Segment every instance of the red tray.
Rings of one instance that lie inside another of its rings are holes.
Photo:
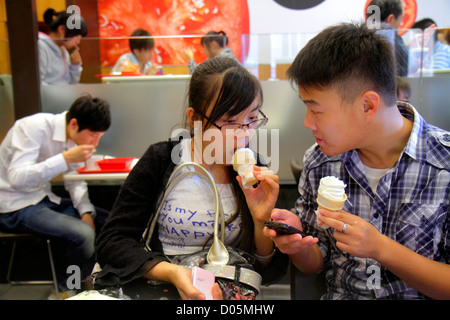
[[[130,172],[132,168],[131,167],[133,161],[136,157],[125,157],[121,158],[112,158],[100,160],[95,163],[101,168],[98,170],[89,170],[85,167],[87,166],[77,169],[77,172],[82,173],[123,173]]]
[[[130,168],[123,170],[87,170],[86,167],[83,167],[76,170],[78,172],[81,174],[86,174],[103,173],[127,173],[131,171],[131,168]]]

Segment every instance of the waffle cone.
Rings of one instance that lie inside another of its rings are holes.
[[[345,193],[343,199],[338,201],[329,199],[321,194],[320,190],[317,198],[317,202],[320,210],[322,208],[327,209],[333,211],[337,211],[342,210],[347,199],[347,195]]]

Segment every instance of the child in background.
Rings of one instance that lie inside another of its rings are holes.
[[[215,32],[217,31],[209,31],[206,35],[202,37],[201,42],[205,56],[209,59],[213,58],[217,56],[223,56],[232,58],[238,61],[238,59],[234,55],[229,47],[227,47],[228,43],[228,38],[227,34],[223,31]],[[184,53],[188,60],[188,64],[190,75],[192,73],[196,66],[194,59],[194,55],[191,49],[187,49]]]
[[[409,99],[411,95],[411,87],[407,79],[399,76],[396,77],[397,81],[397,100],[400,101],[409,102]]]
[[[155,75],[160,73],[161,67],[151,62],[153,54],[154,44],[154,40],[148,31],[139,28],[134,30],[129,39],[129,44],[131,52],[123,54],[118,60],[112,70],[112,74],[127,73],[131,73],[147,75]]]

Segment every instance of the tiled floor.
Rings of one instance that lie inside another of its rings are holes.
[[[52,290],[52,285],[18,285],[0,284],[0,300],[46,300],[50,294]]]

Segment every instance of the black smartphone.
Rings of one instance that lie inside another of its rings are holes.
[[[300,230],[296,228],[286,224],[278,222],[270,221],[265,221],[264,224],[267,227],[276,231],[279,235],[285,234],[283,235],[289,234],[293,234],[297,233],[304,237],[308,236],[307,234]]]

